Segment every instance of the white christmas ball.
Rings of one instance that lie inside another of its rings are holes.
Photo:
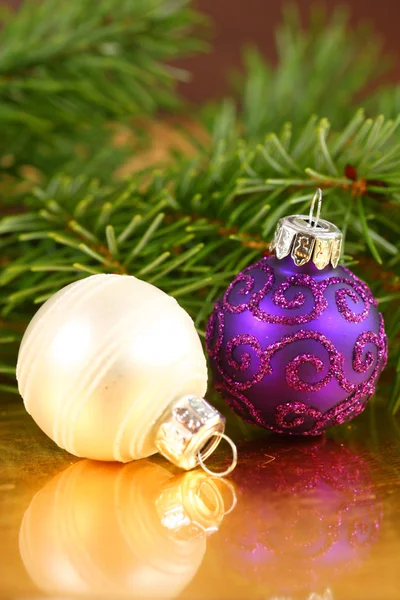
[[[24,335],[18,356],[17,373],[18,384],[26,409],[43,431],[62,448],[77,456],[102,460],[113,460],[125,462],[155,454],[154,437],[157,421],[170,404],[189,393],[203,398],[207,385],[207,367],[200,340],[190,317],[173,298],[154,286],[131,276],[101,274],[92,276],[66,286],[48,300],[34,316]]]

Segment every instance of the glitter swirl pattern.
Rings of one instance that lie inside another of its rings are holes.
[[[369,398],[375,393],[376,382],[387,361],[387,342],[382,315],[377,311],[377,304],[368,287],[346,268],[326,269],[326,276],[318,278],[294,268],[294,274],[280,273],[278,259],[264,258],[238,275],[217,303],[209,321],[206,334],[207,348],[216,377],[216,386],[227,402],[243,419],[280,433],[318,435],[327,427],[348,421],[363,411]],[[349,302],[363,309],[355,312]],[[274,313],[274,307],[279,309],[278,314]]]
[[[291,325],[307,323],[319,317],[329,306],[324,294],[329,286],[345,285],[350,287],[336,289],[335,298],[338,310],[344,319],[351,322],[361,322],[368,317],[371,306],[376,306],[376,302],[368,287],[348,270],[344,270],[348,277],[331,277],[320,282],[316,281],[311,275],[300,273],[288,276],[277,288],[273,294],[273,302],[276,307],[288,310],[304,306],[306,298],[303,292],[298,292],[293,299],[288,300],[285,294],[290,289],[294,287],[300,287],[308,289],[311,293],[314,301],[314,306],[309,313],[298,315],[293,317],[289,315],[284,316],[268,313],[259,306],[262,301],[272,289],[275,282],[274,270],[268,263],[267,257],[242,271],[228,287],[223,297],[222,306],[225,311],[236,314],[249,310],[256,317],[264,322]],[[260,291],[254,291],[255,285],[255,278],[251,273],[258,270],[266,274],[266,280]],[[347,304],[348,297],[356,304],[362,301],[365,309],[360,313],[355,313]],[[247,299],[237,304],[229,300],[234,291]]]

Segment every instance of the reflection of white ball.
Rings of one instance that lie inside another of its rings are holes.
[[[156,421],[170,404],[187,394],[203,397],[207,383],[207,370],[203,350],[192,320],[174,299],[154,286],[130,276],[110,275],[95,275],[66,286],[46,302],[34,316],[24,335],[18,356],[17,375],[19,388],[27,410],[42,429],[61,447],[78,456],[103,460],[115,460],[124,462],[145,457],[157,452],[153,442]]]
[[[176,598],[193,578],[200,566],[206,549],[206,537],[201,535],[184,537],[190,526],[170,530],[163,524],[164,510],[168,510],[172,503],[186,515],[179,494],[185,475],[178,478],[156,463],[144,460],[126,465],[107,464],[91,461],[79,461],[57,476],[35,495],[23,519],[20,530],[20,552],[25,568],[37,587],[54,599],[69,598],[114,600],[118,599],[165,600]],[[187,505],[190,500],[201,503],[201,497],[191,494],[185,501]],[[199,472],[188,474],[194,478]],[[176,516],[167,511],[169,518]],[[192,531],[196,526],[191,523]]]

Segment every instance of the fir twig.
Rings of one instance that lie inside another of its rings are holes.
[[[0,306],[10,322],[26,323],[32,313],[34,302],[41,302],[66,283],[90,273],[109,272],[136,274],[178,297],[202,333],[213,303],[236,272],[268,250],[270,236],[278,218],[286,213],[305,210],[317,186],[324,189],[324,217],[333,221],[346,232],[346,262],[370,284],[384,311],[390,346],[390,363],[398,369],[400,322],[400,252],[399,231],[400,189],[400,119],[397,115],[367,114],[351,105],[355,96],[379,70],[378,45],[370,43],[366,52],[361,33],[348,32],[343,15],[306,33],[298,28],[294,14],[290,14],[278,37],[280,61],[274,70],[256,54],[250,54],[241,110],[233,98],[205,111],[202,122],[209,132],[209,144],[199,143],[195,157],[177,153],[166,168],[135,172],[127,183],[105,183],[90,177],[51,176],[54,165],[50,160],[45,169],[49,180],[25,195],[23,207],[13,203],[13,213],[0,221],[3,254],[0,281]],[[15,362],[15,343],[11,343],[4,359],[5,377]],[[394,412],[400,406],[397,374],[390,406]],[[333,94],[340,80],[341,96]],[[377,98],[366,99],[367,108]]]

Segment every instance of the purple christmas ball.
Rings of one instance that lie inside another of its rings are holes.
[[[227,402],[243,419],[279,433],[319,435],[328,427],[348,421],[363,411],[370,397],[374,394],[376,382],[387,361],[387,342],[382,315],[378,312],[377,303],[367,285],[346,268],[328,266],[319,271],[312,261],[297,267],[290,256],[280,260],[271,256],[263,259],[242,271],[229,286],[222,298],[217,301],[207,326],[207,348],[214,373],[216,386]]]

